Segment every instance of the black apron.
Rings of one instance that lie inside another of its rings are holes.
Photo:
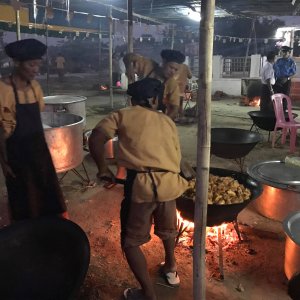
[[[267,84],[262,84],[261,93],[260,106],[260,110],[267,113],[274,113],[273,103],[272,102],[270,90]]]
[[[12,169],[17,178],[7,176],[6,180],[6,184],[8,192],[8,197],[12,220],[18,220],[35,217],[60,214],[66,211],[66,206],[49,150],[45,140],[38,102],[25,104],[20,104],[16,87],[11,79],[16,103],[16,127],[13,133],[6,141],[6,147],[9,165]],[[34,89],[31,87],[34,93]]]
[[[149,170],[147,171],[138,171],[130,169],[127,169],[127,176],[124,185],[124,198],[121,204],[120,216],[121,224],[121,235],[120,233],[121,246],[123,249],[125,235],[126,233],[126,226],[129,213],[132,194],[132,190],[134,181],[137,174],[142,173],[148,173],[152,182],[152,188],[154,196],[157,200],[157,187],[154,181],[153,174],[151,173],[157,173],[155,172],[164,173],[169,171],[163,170],[153,170],[149,168]]]

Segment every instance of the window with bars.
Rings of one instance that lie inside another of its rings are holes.
[[[248,58],[242,57],[224,57],[223,60],[223,77],[240,77],[249,76],[250,73],[251,57],[246,57]]]

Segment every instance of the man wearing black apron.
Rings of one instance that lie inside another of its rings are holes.
[[[165,252],[165,261],[161,268],[161,274],[169,285],[176,286],[180,284],[174,252],[175,239],[177,235],[176,208],[176,199],[187,189],[187,182],[179,175],[181,155],[179,140],[175,123],[167,116],[160,112],[156,111],[157,105],[156,99],[163,87],[162,83],[158,79],[146,78],[129,85],[127,93],[131,96],[133,105],[112,113],[97,124],[89,139],[89,146],[90,152],[98,167],[99,175],[108,173],[104,158],[104,143],[118,134],[118,165],[127,169],[127,176],[124,189],[125,196],[121,206],[121,245],[129,265],[142,289],[127,288],[124,292],[125,299],[143,299],[156,300],[157,298],[147,269],[146,260],[140,246],[150,241],[150,231],[153,219],[155,224],[154,233],[162,240]]]
[[[38,83],[33,80],[39,69],[41,58],[46,53],[46,46],[37,40],[31,39],[27,39],[8,44],[5,49],[7,55],[13,59],[15,63],[15,68],[12,75],[8,78],[4,78],[0,83],[0,103],[1,109],[0,122],[0,140],[1,144],[0,159],[2,168],[6,179],[6,183],[8,194],[8,198],[12,220],[18,220],[36,217],[52,215],[66,215],[66,207],[61,189],[58,180],[52,160],[45,138],[39,109],[43,108],[43,97],[41,89]]]

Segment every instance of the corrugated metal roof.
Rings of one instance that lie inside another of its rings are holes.
[[[300,14],[300,0],[216,0],[215,17],[238,16],[254,17],[257,16],[291,16]],[[133,9],[136,14],[147,16],[151,22],[151,18],[166,23],[188,22],[188,13],[201,5],[201,1],[183,0],[133,0]],[[108,13],[108,6],[111,5],[115,8],[120,8],[120,10],[113,9],[113,17],[121,19],[126,19],[127,0],[70,0],[70,10],[76,11],[80,11],[97,15],[102,15],[106,16]],[[61,9],[65,8],[66,0],[51,0],[52,6]],[[29,7],[32,7],[33,0],[22,0],[20,1]],[[37,4],[42,6],[46,4],[46,0],[36,0]],[[10,3],[10,0],[0,0],[0,3]]]

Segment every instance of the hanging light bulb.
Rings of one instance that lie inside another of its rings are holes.
[[[35,21],[36,21],[37,15],[37,5],[36,0],[33,0],[33,16]]]

